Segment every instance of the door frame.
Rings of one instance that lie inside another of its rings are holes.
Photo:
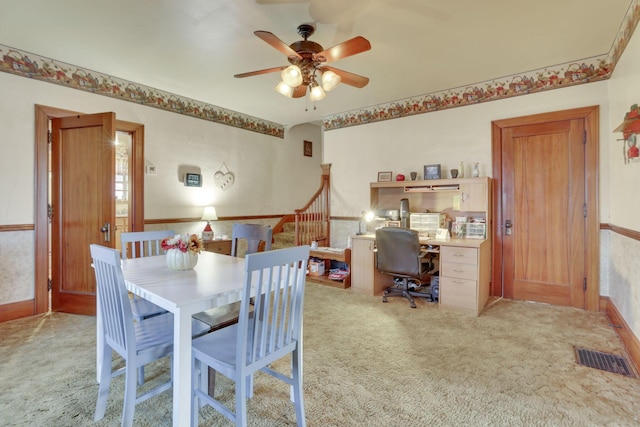
[[[492,257],[492,296],[504,296],[503,281],[503,260],[502,253],[503,241],[502,184],[502,130],[511,127],[577,119],[584,119],[585,127],[585,195],[587,210],[585,237],[585,273],[587,282],[586,297],[586,310],[599,311],[600,294],[599,277],[600,272],[599,205],[599,106],[592,106],[520,117],[492,121],[492,149],[493,203],[494,221],[492,227],[493,252]]]
[[[83,114],[78,112],[36,104],[35,109],[35,216],[35,263],[34,286],[34,314],[39,314],[47,312],[49,308],[49,275],[50,263],[48,251],[50,242],[48,213],[49,179],[49,120],[55,118]],[[131,210],[129,214],[129,222],[132,231],[140,231],[144,229],[144,125],[124,121],[116,120],[116,130],[132,133],[131,172]]]

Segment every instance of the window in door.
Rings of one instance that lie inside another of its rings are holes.
[[[115,195],[116,217],[116,248],[121,251],[120,242],[120,233],[128,231],[130,204],[131,187],[130,172],[130,160],[132,144],[132,134],[127,132],[118,131],[116,134],[116,150],[115,173]]]

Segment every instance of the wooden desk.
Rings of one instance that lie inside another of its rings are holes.
[[[189,426],[191,415],[191,349],[192,333],[191,321],[193,313],[235,302],[241,299],[244,282],[244,259],[208,252],[201,252],[195,269],[184,271],[170,271],[166,266],[164,255],[123,260],[122,267],[126,285],[129,291],[148,300],[173,313],[174,317],[173,390],[173,426]]]
[[[439,253],[439,302],[440,306],[459,310],[479,315],[488,300],[490,289],[491,253],[490,241],[486,239],[460,239],[440,240],[430,239],[421,241],[422,245],[430,244],[434,246],[433,253]],[[393,278],[388,275],[383,275],[376,270],[374,253],[375,245],[375,234],[352,236],[352,290],[371,295],[380,295],[385,288],[393,284]]]

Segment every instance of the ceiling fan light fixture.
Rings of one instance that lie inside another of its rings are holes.
[[[311,101],[319,101],[325,98],[326,94],[322,87],[317,85],[314,85],[311,89],[310,91],[309,98]]]
[[[281,94],[289,98],[292,98],[293,94],[294,88],[282,81],[278,83],[278,84],[275,88],[276,91]]]
[[[293,88],[298,87],[303,82],[303,78],[302,73],[299,67],[295,65],[290,65],[281,72],[281,77],[283,82]]]
[[[328,70],[322,73],[322,87],[325,91],[329,92],[336,88],[341,81],[341,77],[332,71]]]

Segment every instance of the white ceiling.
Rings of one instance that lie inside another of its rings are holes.
[[[0,0],[0,43],[15,48],[288,126],[317,121],[324,116],[578,60],[608,53],[615,42],[631,0],[220,0]],[[327,48],[359,35],[368,39],[373,47],[369,51],[334,62],[332,66],[370,78],[370,83],[362,90],[342,84],[314,107],[304,99],[287,99],[273,90],[279,79],[278,72],[236,80],[234,74],[289,64],[284,55],[254,35],[255,29],[272,32],[288,45],[301,39],[295,28],[304,22],[315,22],[317,32],[309,38]]]

